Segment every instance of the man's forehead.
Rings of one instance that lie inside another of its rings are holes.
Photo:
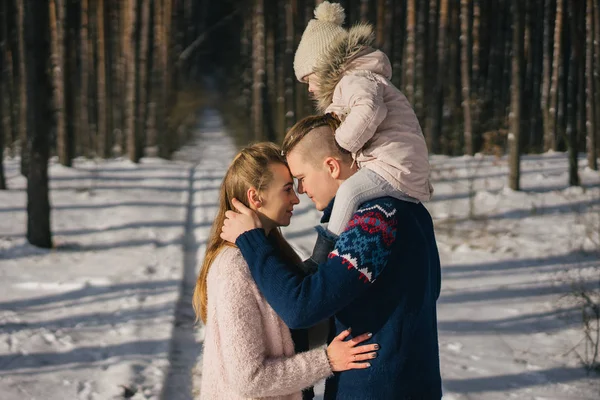
[[[303,174],[303,170],[305,169],[306,162],[303,161],[301,156],[298,151],[293,151],[287,154],[286,158],[288,165],[290,171],[293,176],[296,177]]]

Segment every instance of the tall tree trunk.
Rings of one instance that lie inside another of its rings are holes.
[[[18,99],[19,109],[17,123],[19,133],[18,135],[21,148],[21,160],[20,171],[23,176],[28,177],[29,157],[29,142],[27,134],[27,89],[25,60],[24,33],[24,8],[22,0],[14,0],[15,8],[17,12],[16,21],[18,60]]]
[[[449,65],[447,81],[448,94],[444,100],[447,111],[443,113],[442,130],[442,153],[454,155],[461,153],[463,149],[460,143],[460,139],[459,134],[455,133],[455,127],[458,126],[458,116],[462,109],[461,94],[460,51],[460,1],[451,1],[449,4],[449,28],[447,33],[448,37],[446,41],[449,52],[448,66]]]
[[[556,11],[554,37],[554,51],[552,59],[552,72],[550,92],[550,105],[548,113],[548,125],[545,130],[544,135],[544,150],[556,150],[556,142],[557,133],[559,128],[557,123],[558,101],[559,75],[561,67],[561,63],[562,55],[561,51],[562,25],[562,12],[563,0],[556,0]]]
[[[369,22],[369,0],[360,0],[360,21],[363,22]]]
[[[577,31],[577,15],[573,1],[567,1],[567,8],[570,31],[572,43],[570,51],[569,68],[567,79],[567,114],[566,112],[567,126],[566,133],[569,158],[569,186],[580,186],[580,181],[578,171],[578,138],[576,106],[577,100],[577,80],[579,65],[579,47]]]
[[[265,52],[264,0],[255,0],[254,7],[253,55],[254,64],[253,73],[253,108],[252,123],[254,134],[254,140],[259,141],[264,139],[264,112],[265,70]]]
[[[387,0],[377,0],[376,9],[377,14],[376,29],[376,44],[377,48],[382,48],[385,41],[387,41],[387,37],[385,37],[386,28],[385,11],[384,7]]]
[[[600,88],[600,4],[596,1],[594,1],[593,9],[594,25],[594,45],[595,61],[594,76],[595,88]],[[594,111],[596,122],[600,124],[600,93],[595,90],[591,92],[594,94],[596,107]],[[595,131],[596,153],[600,155],[600,130]]]
[[[16,91],[16,78],[14,74],[13,59],[13,54],[10,48],[10,44],[8,41],[6,45],[4,69],[5,77],[4,81],[5,85],[5,96],[3,96],[4,105],[6,106],[5,122],[9,125],[4,128],[7,133],[5,145],[10,152],[11,156],[15,157],[15,145],[18,140],[18,125],[17,127],[18,105]]]
[[[461,0],[461,69],[462,91],[462,103],[464,119],[464,152],[469,155],[474,155],[472,128],[471,109],[471,101],[470,92],[471,94],[470,82],[468,49],[470,48],[469,33],[469,0]]]
[[[40,6],[38,0],[26,0],[25,10],[24,29],[27,39],[26,53],[27,77],[27,106],[28,134],[31,140],[30,152],[30,160],[27,190],[27,212],[28,216],[27,231],[27,240],[33,245],[44,248],[52,248],[52,237],[50,227],[50,212],[48,170],[49,146],[49,127],[51,119],[51,82],[48,74],[49,48],[48,38],[49,34],[49,7]]]
[[[480,0],[473,0],[473,7],[472,36],[472,42],[471,81],[471,96],[472,114],[471,112],[473,139],[473,151],[475,152],[479,142],[481,133],[480,128],[481,123],[480,118],[482,110],[482,105],[485,94],[484,90],[485,88],[482,81],[481,64],[481,9]]]
[[[382,30],[382,40],[381,49],[391,60],[392,54],[393,36],[393,32],[394,28],[392,24],[393,23],[394,9],[394,0],[386,0],[381,3],[382,4],[382,9],[384,22],[384,26]]]
[[[406,96],[411,104],[414,104],[415,99],[414,95],[415,91],[415,48],[416,26],[416,0],[408,0],[407,5],[407,24],[406,47],[406,68],[405,91]]]
[[[286,55],[285,50],[287,38],[287,27],[286,2],[275,1],[277,9],[276,26],[278,39],[276,45],[275,53],[276,59],[276,118],[277,123],[275,127],[276,138],[276,142],[281,143],[286,133],[286,104],[285,100],[286,78]]]
[[[587,0],[586,21],[586,73],[587,83],[586,87],[587,101],[587,132],[586,139],[588,166],[594,170],[598,170],[596,147],[596,115],[595,113],[596,107],[594,95],[595,95],[595,82],[593,74],[594,68],[594,37],[593,14],[594,0]],[[594,29],[600,29],[597,25]]]
[[[267,102],[264,108],[265,118],[265,132],[267,140],[272,141],[276,141],[275,131],[274,127],[276,123],[273,110],[276,110],[276,82],[275,53],[275,28],[276,30],[275,20],[276,14],[271,12],[265,15],[265,22],[266,46],[265,50],[266,76],[266,94]],[[271,9],[277,6],[273,0],[266,0],[267,9]]]
[[[295,81],[296,81],[293,68],[293,62],[295,47],[294,39],[295,35],[294,16],[294,10],[297,6],[297,0],[293,0],[289,2],[285,2],[286,24],[285,65],[285,93],[286,127],[286,131],[290,129],[296,122],[295,87],[296,89]]]
[[[125,130],[124,134],[127,139],[127,150],[129,159],[136,164],[139,160],[138,143],[136,135],[135,124],[136,61],[135,50],[135,41],[136,19],[137,12],[136,7],[137,0],[126,0],[123,7],[124,13],[123,52],[126,66],[125,92],[124,123]]]
[[[8,132],[7,128],[10,129],[7,123],[7,111],[8,111],[6,99],[8,95],[6,88],[8,88],[4,64],[7,62],[6,57],[7,51],[6,51],[8,39],[7,30],[7,20],[6,5],[4,1],[0,6],[0,190],[5,190],[7,189],[3,165],[4,159],[5,138],[8,138]]]
[[[80,80],[79,85],[80,89],[78,110],[79,118],[78,136],[77,140],[80,148],[80,154],[87,156],[91,156],[91,142],[89,124],[89,111],[88,107],[89,91],[89,68],[92,49],[88,46],[89,34],[89,24],[88,26],[89,17],[88,0],[81,0],[81,24],[79,45],[80,61]]]
[[[440,17],[439,21],[437,74],[433,102],[434,103],[432,121],[431,135],[428,139],[429,147],[434,154],[440,152],[440,140],[442,124],[444,101],[444,85],[446,68],[442,67],[446,65],[446,35],[449,14],[448,14],[449,0],[441,0],[440,7]]]
[[[163,92],[164,86],[164,71],[166,67],[165,62],[166,56],[162,54],[164,47],[162,43],[164,39],[162,24],[162,20],[164,16],[162,5],[162,0],[155,0],[153,14],[153,52],[152,91],[151,93],[152,101],[149,107],[149,118],[150,126],[148,127],[146,145],[147,146],[146,153],[150,157],[164,154],[164,146],[161,139],[159,139],[159,132],[163,132],[166,128],[165,117],[165,109],[166,103],[164,100],[166,93]]]
[[[62,1],[58,0],[49,0],[49,10],[51,45],[51,57],[53,89],[54,126],[56,130],[56,141],[58,157],[60,163],[65,166],[71,166],[71,161],[68,157],[68,147],[65,120],[65,103],[64,90],[65,86],[64,75],[64,37],[63,33],[64,21],[64,5]]]
[[[173,78],[173,50],[174,44],[172,32],[172,23],[174,15],[173,4],[173,0],[164,0],[162,24],[163,26],[162,32],[163,38],[161,42],[163,46],[162,52],[164,69],[163,72],[163,87],[162,91],[164,96],[164,124],[165,128],[163,138],[160,140],[165,144],[162,148],[161,157],[168,158],[172,152],[176,150],[177,142],[177,136],[170,125],[169,120],[171,106],[177,102],[175,86],[176,82]]]
[[[523,29],[521,15],[521,0],[511,0],[512,7],[511,8],[513,20],[513,30],[512,34],[513,38],[511,70],[511,109],[509,117],[510,129],[508,134],[509,154],[509,187],[514,190],[520,190],[520,135],[521,95],[521,61],[519,55],[522,54],[523,38]]]
[[[64,38],[64,48],[63,57],[65,68],[64,79],[65,106],[66,152],[66,159],[69,160],[69,166],[76,155],[76,142],[77,128],[79,124],[77,117],[78,89],[78,67],[77,63],[78,39],[77,31],[79,11],[79,4],[75,2],[67,1],[65,11],[63,34]]]
[[[417,10],[417,24],[415,40],[414,44],[415,48],[415,59],[414,90],[414,108],[419,120],[423,120],[425,111],[424,98],[425,72],[425,61],[427,54],[427,40],[428,6],[429,6],[428,2],[419,2],[419,7]]]
[[[144,131],[146,126],[147,112],[147,104],[148,98],[147,94],[148,82],[148,53],[150,26],[150,0],[141,0],[141,18],[139,50],[139,84],[138,86],[139,90],[137,113],[137,124],[136,129],[140,138],[140,143],[145,143],[142,139],[144,135]]]
[[[544,0],[543,35],[543,48],[542,55],[543,59],[542,64],[542,85],[540,101],[540,105],[543,121],[543,129],[544,141],[543,148],[548,151],[546,139],[550,128],[550,117],[548,105],[550,92],[550,82],[552,71],[552,66],[550,58],[550,8],[553,0]]]
[[[240,55],[243,62],[241,66],[242,70],[241,79],[242,119],[245,121],[252,121],[252,116],[251,112],[252,106],[252,79],[253,70],[252,49],[253,13],[250,11],[243,16],[243,25],[241,30],[240,45]],[[249,142],[253,140],[253,132],[249,128],[246,132],[246,140]],[[291,79],[291,84],[295,87],[296,83],[295,79]],[[293,49],[291,59],[289,66],[292,66],[293,60]],[[293,108],[292,113],[295,115],[297,109]],[[250,7],[246,6],[252,11],[253,3]],[[292,49],[295,47],[292,42]],[[290,104],[296,104],[294,102]],[[292,72],[292,77],[294,76]]]
[[[401,1],[396,1],[393,8],[395,29],[393,31],[392,69],[394,72],[392,78],[392,83],[399,88],[403,87],[403,78],[404,74],[403,67],[403,62],[405,49],[404,44],[405,43],[406,31],[404,28],[406,21],[405,2]]]
[[[108,141],[107,122],[107,105],[106,101],[107,95],[106,72],[106,62],[104,24],[104,0],[96,0],[96,12],[97,24],[96,28],[97,34],[97,39],[96,43],[97,49],[96,65],[97,73],[97,147],[98,155],[103,158],[109,157],[109,150],[110,146]]]

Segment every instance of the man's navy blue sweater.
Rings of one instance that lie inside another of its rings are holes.
[[[239,236],[236,243],[248,263],[252,275],[267,301],[290,328],[307,328],[330,316],[335,315],[336,334],[351,327],[353,337],[366,332],[373,333],[372,342],[380,345],[377,358],[372,360],[370,368],[337,373],[327,381],[325,399],[362,400],[407,399],[441,399],[441,383],[437,329],[436,302],[440,292],[440,263],[431,216],[423,205],[385,197],[363,203],[338,239],[326,262],[319,265],[315,273],[307,276],[283,261],[262,229],[254,229]]]

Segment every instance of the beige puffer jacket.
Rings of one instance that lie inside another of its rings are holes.
[[[427,146],[417,118],[407,99],[390,81],[392,73],[389,59],[382,51],[372,49],[373,37],[372,28],[368,25],[358,25],[349,29],[348,34],[333,43],[327,57],[319,61],[314,71],[320,88],[315,95],[320,112],[334,112],[344,121],[336,132],[336,139],[341,146],[353,154],[360,167],[369,168],[383,177],[397,189],[421,201],[429,201],[433,192],[429,179],[430,169]]]

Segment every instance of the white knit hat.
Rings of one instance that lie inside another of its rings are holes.
[[[302,81],[304,77],[312,73],[317,62],[326,52],[329,44],[341,35],[346,35],[347,31],[342,27],[345,17],[345,13],[343,7],[338,3],[332,3],[325,1],[317,6],[314,12],[315,18],[310,20],[303,34],[294,58],[294,69],[297,80]]]

